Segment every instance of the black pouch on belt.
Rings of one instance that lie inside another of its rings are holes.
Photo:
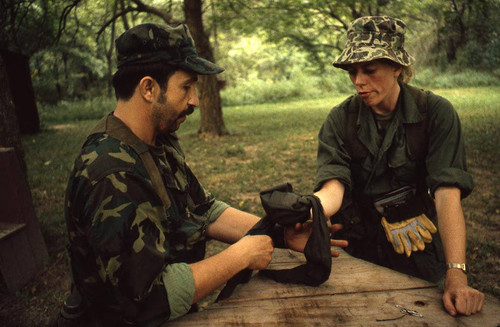
[[[415,188],[410,186],[405,186],[378,197],[374,200],[373,204],[375,208],[382,216],[386,218],[387,222],[392,223],[397,222],[416,217],[425,212],[427,204],[422,195],[418,194]]]

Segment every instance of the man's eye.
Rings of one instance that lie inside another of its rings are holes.
[[[376,70],[374,69],[366,69],[365,72],[367,74],[371,74],[375,73]]]
[[[351,77],[352,76],[356,75],[356,72],[354,71],[348,71],[348,73]]]

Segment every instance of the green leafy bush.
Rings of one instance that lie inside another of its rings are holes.
[[[346,73],[340,71],[335,73],[333,66],[331,74],[317,75],[311,75],[300,72],[294,72],[290,78],[277,80],[264,80],[256,78],[248,80],[243,80],[228,87],[221,92],[222,101],[225,106],[250,104],[271,103],[301,99],[308,99],[336,95],[343,93],[352,93],[354,90]]]
[[[95,119],[99,119],[105,114],[112,111],[116,103],[115,98],[101,97],[97,97],[85,100],[61,101],[56,105],[46,104],[38,104],[38,108],[40,119],[43,124],[65,123],[72,122]]]
[[[496,86],[500,85],[500,70],[493,71],[488,73],[470,69],[463,69],[462,66],[454,66],[446,72],[439,71],[438,69],[432,68],[417,69],[415,77],[411,84],[426,88],[450,88],[463,87],[486,86]]]

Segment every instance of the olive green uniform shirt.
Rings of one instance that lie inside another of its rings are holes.
[[[426,131],[429,142],[424,163],[410,160],[410,148],[406,141],[404,124],[413,124],[422,122],[424,118],[407,87],[400,84],[401,92],[390,123],[385,123],[384,133],[379,133],[375,116],[370,108],[362,102],[359,108],[356,126],[358,139],[367,148],[367,155],[359,161],[352,161],[346,146],[347,113],[351,97],[331,110],[320,130],[317,160],[317,172],[315,190],[320,190],[324,182],[336,178],[345,185],[343,209],[346,202],[346,197],[353,198],[356,208],[345,211],[348,216],[359,209],[358,218],[350,219],[338,237],[342,237],[341,233],[348,233],[348,227],[355,233],[345,237],[351,242],[347,249],[351,254],[405,273],[436,282],[443,276],[445,269],[441,241],[438,234],[434,234],[432,243],[426,245],[424,251],[413,252],[410,258],[396,253],[387,240],[380,222],[381,217],[374,209],[372,202],[373,198],[405,186],[414,186],[422,192],[428,192],[433,196],[436,189],[441,186],[454,186],[460,188],[462,197],[469,195],[473,188],[473,179],[467,171],[464,144],[459,117],[449,101],[430,92],[427,93],[427,108],[428,122]],[[436,223],[436,213],[433,204],[421,210]]]
[[[371,109],[364,104],[360,107],[357,122],[358,130],[357,134],[359,139],[368,150],[369,154],[361,163],[361,169],[356,172],[356,176],[352,176],[350,157],[346,149],[345,139],[346,135],[346,112],[350,99],[332,109],[323,124],[319,133],[319,142],[317,158],[317,172],[315,190],[319,190],[325,182],[331,179],[339,179],[345,186],[347,191],[354,189],[360,189],[367,195],[373,195],[382,194],[406,185],[416,185],[419,181],[416,164],[409,156],[409,150],[405,137],[405,131],[403,125],[421,122],[423,118],[410,94],[402,84],[400,95],[394,116],[379,147],[377,143],[380,137]],[[429,140],[428,151],[425,161],[426,174],[425,179],[425,184],[432,194],[440,186],[455,186],[461,189],[462,198],[468,196],[473,188],[473,181],[471,175],[467,172],[465,150],[459,117],[450,102],[428,91],[427,103],[429,118],[429,122],[427,131]],[[365,185],[373,169],[374,173],[370,183]]]

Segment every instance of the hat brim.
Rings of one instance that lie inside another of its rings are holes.
[[[397,63],[403,66],[408,66],[414,63],[414,58],[407,53],[404,49],[399,50],[397,54],[391,49],[376,47],[360,47],[355,49],[352,47],[348,47],[350,48],[346,48],[332,64],[338,68],[344,68],[349,65],[356,63],[368,62],[379,59],[387,59]]]
[[[197,73],[203,75],[208,75],[219,74],[225,70],[220,66],[205,59],[196,56],[189,56],[184,59],[184,61],[176,63],[180,67]]]

